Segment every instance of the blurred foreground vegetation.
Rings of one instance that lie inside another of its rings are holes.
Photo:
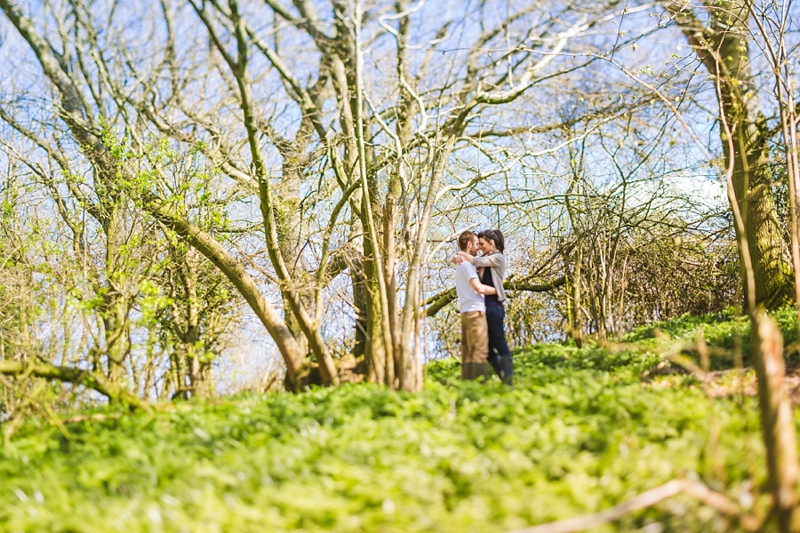
[[[746,344],[746,323],[737,324],[730,313],[700,318],[689,316],[653,327],[638,329],[617,346],[577,348],[554,344],[538,344],[516,354],[517,387],[505,389],[494,376],[486,386],[458,381],[459,363],[451,359],[428,364],[425,390],[416,395],[368,385],[317,389],[298,395],[276,393],[161,405],[153,413],[121,414],[112,408],[75,413],[60,425],[44,419],[29,418],[0,450],[0,530],[12,532],[214,531],[407,531],[498,532],[605,509],[676,477],[698,478],[746,507],[764,505],[767,500],[756,398],[737,393],[752,371],[715,372],[715,394],[706,394],[697,379],[664,360],[663,355],[695,336],[698,325],[716,346],[734,346],[739,328]],[[736,531],[736,526],[688,498],[678,497],[594,531]],[[779,316],[785,335],[791,339],[795,325],[790,312]],[[718,356],[716,367],[732,367]]]

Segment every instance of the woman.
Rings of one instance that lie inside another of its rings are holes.
[[[485,295],[486,313],[489,336],[489,362],[502,381],[509,386],[513,385],[513,360],[505,337],[504,328],[505,312],[503,302],[507,299],[503,287],[503,281],[505,277],[504,238],[502,233],[498,230],[485,230],[478,234],[479,247],[483,255],[479,257],[475,257],[463,252],[459,252],[458,256],[465,261],[469,261],[479,269],[479,274],[482,284],[495,287],[497,295]]]

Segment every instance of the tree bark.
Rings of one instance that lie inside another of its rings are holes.
[[[547,292],[564,285],[566,281],[566,277],[562,276],[547,283],[539,284],[532,283],[529,279],[524,278],[519,280],[511,279],[504,280],[503,286],[505,290],[510,291],[517,290],[535,292]],[[422,305],[426,307],[425,313],[429,317],[435,316],[442,308],[457,298],[455,287],[440,292],[433,296],[428,298]]]
[[[193,224],[176,216],[163,206],[158,198],[147,196],[143,205],[152,215],[187,241],[214,264],[234,285],[248,303],[274,340],[287,366],[287,377],[291,387],[295,389],[300,388],[308,375],[309,365],[304,352],[284,322],[273,307],[266,300],[256,282],[247,272],[242,263],[234,258],[212,237]]]
[[[784,258],[789,257],[789,250],[782,237],[768,167],[768,148],[767,127],[758,96],[756,81],[750,69],[749,45],[750,41],[748,0],[724,0],[704,3],[711,21],[707,27],[702,24],[687,3],[670,0],[661,0],[717,84],[719,105],[731,132],[730,143],[725,128],[719,128],[727,168],[733,166],[733,184],[739,209],[743,219],[744,236],[749,246],[753,265],[755,301],[758,306],[773,309],[785,304],[793,295],[791,268]]]
[[[141,399],[134,395],[124,387],[107,380],[103,377],[91,372],[74,368],[41,363],[29,365],[24,363],[12,361],[0,361],[0,374],[16,376],[27,375],[82,385],[101,393],[112,401],[122,402],[134,407],[147,410],[146,404]]]
[[[583,320],[581,310],[582,305],[581,286],[583,282],[582,270],[583,254],[579,244],[576,251],[576,257],[573,264],[573,275],[571,280],[570,293],[568,297],[571,299],[570,330],[570,334],[574,340],[578,348],[582,348],[583,342]]]
[[[794,424],[792,420],[792,409],[785,383],[785,368],[783,354],[783,339],[775,321],[771,318],[756,314],[752,318],[752,331],[756,333],[756,355],[754,364],[758,379],[758,386],[762,433],[766,450],[769,487],[773,497],[773,506],[777,515],[780,533],[800,533],[800,513],[796,490],[798,471],[797,445]]]

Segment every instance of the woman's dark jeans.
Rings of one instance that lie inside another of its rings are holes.
[[[486,310],[489,338],[489,353],[488,360],[492,367],[503,382],[509,385],[513,385],[513,360],[505,337],[504,326],[505,310],[503,306],[487,306]]]

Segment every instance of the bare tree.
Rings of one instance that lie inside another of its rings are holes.
[[[28,45],[60,104],[52,107],[60,133],[81,149],[70,154],[92,170],[92,187],[115,193],[119,203],[141,209],[212,262],[243,296],[273,338],[287,366],[287,382],[293,390],[315,380],[328,386],[339,382],[339,372],[323,328],[332,279],[346,272],[368,379],[411,391],[421,387],[420,328],[424,272],[430,252],[429,237],[446,204],[482,184],[508,176],[523,154],[508,158],[512,133],[540,134],[559,129],[561,123],[497,125],[500,108],[524,103],[531,92],[594,61],[567,51],[589,47],[584,36],[625,11],[614,2],[589,7],[563,1],[554,6],[513,5],[501,16],[485,1],[469,14],[460,3],[301,1],[291,3],[196,0],[182,8],[165,1],[141,7],[140,25],[154,37],[144,46],[123,32],[113,9],[91,9],[77,0],[46,8],[44,17],[53,27],[34,22],[13,0],[2,0],[0,8]],[[219,173],[220,186],[237,191],[236,201],[258,206],[260,234],[252,229],[237,249],[180,207],[157,154],[150,153],[148,135],[197,152]],[[184,33],[209,46],[189,46],[176,37],[178,23]],[[482,153],[490,163],[477,169],[468,162]],[[269,301],[274,293],[280,293],[283,313]],[[258,249],[266,250],[267,265],[256,258]],[[492,138],[498,151],[487,148],[486,139]],[[104,203],[115,197],[100,193]]]
[[[750,1],[727,0],[722,2],[704,2],[697,5],[675,2],[663,2],[664,7],[668,10],[718,87],[719,107],[730,127],[730,132],[719,128],[726,164],[733,164],[733,183],[744,223],[743,230],[751,252],[755,278],[754,290],[757,304],[772,308],[782,305],[791,293],[791,271],[785,260],[788,251],[782,238],[768,171],[768,142],[770,135],[751,63]],[[732,142],[727,138],[733,134]]]

